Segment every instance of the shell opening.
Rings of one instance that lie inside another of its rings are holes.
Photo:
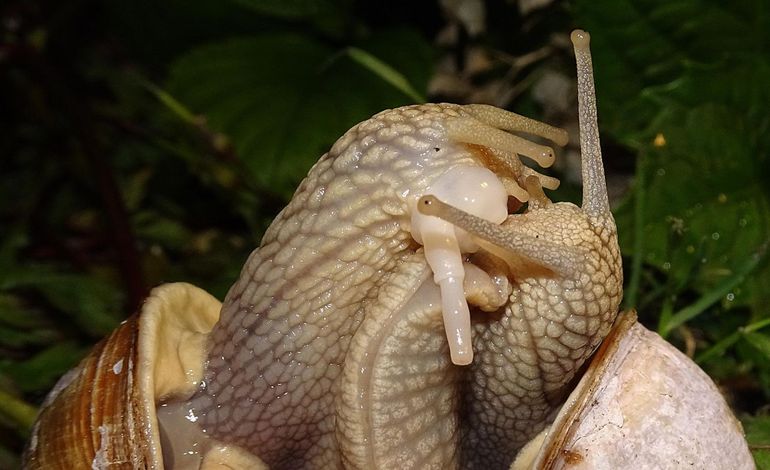
[[[462,253],[476,252],[479,247],[468,233],[448,222],[424,213],[419,210],[412,210],[411,232],[414,239],[423,245],[426,259],[434,274],[434,281],[439,285],[441,292],[443,319],[452,361],[456,365],[467,365],[472,361],[473,355],[471,339],[470,313],[463,288],[464,274]],[[494,224],[500,224],[507,216],[507,199],[508,195],[504,186],[494,173],[483,167],[460,166],[450,169],[425,191],[437,195],[468,212]]]

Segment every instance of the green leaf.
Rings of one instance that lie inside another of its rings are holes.
[[[648,146],[644,153],[650,173],[645,191],[643,236],[647,247],[644,261],[668,272],[674,284],[681,286],[692,284],[705,294],[722,284],[747,259],[765,250],[770,237],[770,198],[765,181],[770,167],[770,156],[761,150],[770,144],[765,130],[770,126],[770,119],[758,109],[760,103],[770,103],[770,93],[752,102],[751,97],[762,93],[760,84],[770,82],[770,64],[724,66],[708,72],[709,78],[689,75],[667,86],[648,90],[646,98],[660,103],[659,114],[649,127],[634,134]],[[764,262],[744,286],[737,286],[730,298],[734,305],[761,305],[770,295],[762,286],[770,282],[770,270]],[[622,247],[629,252],[632,227],[621,223],[620,229]],[[746,93],[733,93],[730,88],[738,86],[755,89]],[[663,136],[665,146],[652,145],[655,136]],[[739,85],[731,82],[736,77],[745,77],[745,84]],[[721,83],[724,89],[716,89],[713,83]],[[629,218],[619,215],[619,221],[627,222]]]
[[[157,242],[167,247],[180,248],[190,241],[191,235],[188,229],[178,222],[164,217],[159,214],[152,211],[141,211],[134,216],[132,221],[138,236],[149,241]]]
[[[182,121],[190,125],[197,125],[198,123],[195,115],[181,103],[167,92],[153,83],[148,81],[141,81],[142,85],[162,104],[178,118]]]
[[[29,346],[50,344],[60,338],[60,335],[52,329],[42,329],[26,331],[0,326],[0,345],[10,348],[19,349]]]
[[[770,450],[762,448],[763,449],[752,449],[752,454],[755,460],[756,465],[758,470],[770,470]]]
[[[707,350],[696,357],[696,361],[700,364],[704,363],[716,357],[723,355],[725,351],[742,338],[744,334],[754,332],[764,328],[770,325],[770,318],[766,318],[762,320],[745,326],[740,328],[736,331],[720,340]]]
[[[750,274],[759,263],[761,259],[758,255],[749,258],[738,270],[723,280],[713,289],[708,292],[695,302],[691,304],[679,311],[671,315],[661,316],[661,324],[659,328],[659,333],[665,338],[671,330],[694,318],[725,296],[734,288],[745,280],[746,276]]]
[[[123,317],[122,312],[123,293],[112,284],[96,277],[83,275],[60,273],[44,266],[27,266],[14,269],[0,273],[0,289],[18,289],[35,292],[57,309],[68,314],[79,328],[95,337],[100,337],[111,331]]]
[[[288,197],[313,163],[351,126],[383,109],[406,104],[413,99],[339,49],[335,50],[305,36],[294,34],[276,34],[232,40],[196,49],[173,63],[169,85],[170,93],[194,112],[203,114],[213,128],[227,135],[233,142],[238,156],[244,160],[254,179],[263,187],[275,188]],[[377,36],[357,46],[375,56],[403,75],[419,91],[429,72],[430,49],[420,38],[409,32],[394,32],[386,34],[391,44],[398,45],[410,40],[411,47],[403,49],[382,48]]]
[[[746,417],[741,420],[743,424],[749,446],[755,459],[758,469],[763,470],[770,470],[770,416],[759,416],[755,417]]]
[[[13,395],[1,389],[0,390],[0,415],[15,425],[15,428],[22,437],[26,437],[31,429],[37,414],[38,410],[34,407]]]
[[[350,47],[347,51],[351,58],[380,77],[384,81],[389,83],[416,102],[425,102],[425,97],[415,90],[405,77],[390,66],[371,54],[361,49],[354,47]]]
[[[753,346],[763,354],[766,356],[766,360],[770,360],[770,336],[761,333],[755,332],[748,332],[744,334],[744,338]]]
[[[37,310],[32,310],[28,307],[16,296],[8,294],[0,293],[0,324],[4,324],[16,329],[30,329],[41,328],[45,326],[45,322],[42,315]]]
[[[722,285],[752,256],[765,250],[770,238],[770,192],[766,183],[770,175],[770,117],[766,111],[770,105],[770,56],[759,51],[767,50],[770,11],[757,1],[715,3],[705,0],[592,2],[585,0],[576,3],[578,23],[590,30],[594,25],[598,33],[592,36],[600,119],[603,131],[638,150],[643,161],[637,166],[646,172],[637,179],[646,187],[636,189],[636,204],[626,204],[616,213],[622,252],[633,255],[630,292],[635,301],[641,266],[650,264],[668,275],[666,291],[673,295],[689,288],[706,295]],[[770,302],[770,263],[764,260],[746,280],[726,294],[726,306],[750,305],[756,308]]]
[[[575,19],[582,29],[596,32],[592,37],[592,48],[597,85],[599,113],[603,130],[624,135],[623,129],[644,127],[657,113],[657,109],[639,98],[645,89],[666,84],[682,76],[689,63],[719,63],[727,57],[747,57],[769,49],[770,39],[766,33],[770,28],[770,10],[764,7],[763,0],[748,0],[733,2],[715,2],[707,0],[625,0],[609,1],[579,0],[574,5]]]

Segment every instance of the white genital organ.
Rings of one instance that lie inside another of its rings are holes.
[[[434,281],[439,285],[442,299],[443,320],[452,362],[457,365],[469,365],[473,358],[471,339],[470,314],[463,287],[465,274],[463,266],[463,254],[476,252],[479,247],[467,232],[439,218],[422,214],[416,208],[418,194],[413,201],[411,221],[411,233],[414,239],[423,246],[426,259],[434,275]],[[506,220],[508,195],[502,183],[494,173],[487,168],[471,166],[458,166],[449,170],[436,180],[425,192],[461,210],[498,224]]]

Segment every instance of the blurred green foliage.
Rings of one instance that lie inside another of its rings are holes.
[[[573,80],[573,64],[566,36],[575,25],[591,31],[607,175],[630,184],[616,210],[626,268],[626,306],[639,308],[641,319],[696,359],[720,385],[743,420],[760,468],[770,468],[768,401],[770,394],[770,266],[766,254],[770,230],[770,9],[764,1],[656,0],[501,1],[468,1],[466,11],[446,2],[358,2],[351,0],[138,0],[130,2],[12,0],[0,6],[0,202],[0,468],[15,467],[36,406],[62,373],[77,363],[90,346],[136,308],[150,287],[166,281],[192,281],[222,298],[261,234],[312,164],[348,127],[380,110],[417,101],[485,101],[563,126],[574,122],[573,96],[538,98],[537,87],[555,75]],[[578,195],[566,174],[558,199]]]

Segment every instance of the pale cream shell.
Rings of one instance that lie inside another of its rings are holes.
[[[611,334],[606,338],[583,377],[562,408],[532,463],[517,461],[513,468],[560,469],[720,469],[754,469],[755,465],[745,439],[742,427],[712,380],[690,359],[669,343],[637,322],[635,312],[621,314]]]

